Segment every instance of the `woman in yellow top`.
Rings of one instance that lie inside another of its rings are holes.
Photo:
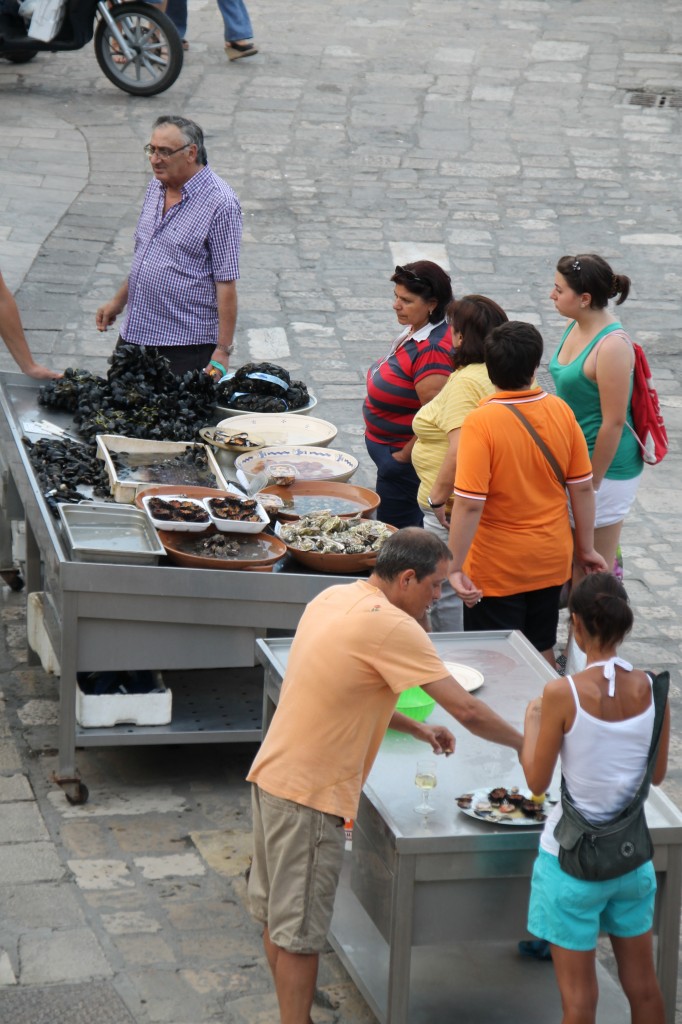
[[[506,313],[491,299],[481,295],[473,294],[451,302],[445,315],[452,328],[455,368],[444,387],[434,399],[419,409],[415,415],[412,428],[417,439],[412,452],[412,462],[420,480],[418,500],[424,516],[424,528],[438,535],[447,543],[449,531],[447,503],[453,491],[460,429],[465,418],[484,398],[495,390],[487,374],[483,352],[485,338],[493,328],[508,320]],[[441,597],[431,610],[431,626],[434,632],[462,631],[462,603],[447,582]]]

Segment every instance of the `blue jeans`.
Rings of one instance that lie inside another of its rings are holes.
[[[400,450],[396,447],[378,443],[365,438],[366,447],[371,458],[377,467],[376,491],[382,499],[376,517],[381,521],[398,528],[423,525],[423,515],[417,501],[417,494],[420,481],[411,462],[404,463],[396,461],[393,457],[393,452]]]
[[[216,0],[224,22],[224,41],[237,41],[253,38],[253,31],[249,15],[243,0]]]
[[[188,17],[187,6],[187,0],[168,0],[167,5],[166,12],[169,17],[175,26],[181,39],[184,40],[186,34]]]

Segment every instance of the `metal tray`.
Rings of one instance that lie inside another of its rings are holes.
[[[147,514],[135,507],[104,508],[93,506],[60,504],[59,512],[71,557],[76,561],[89,562],[121,563],[141,565],[155,565],[166,552]]]

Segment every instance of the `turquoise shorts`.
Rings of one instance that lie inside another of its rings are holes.
[[[595,949],[600,931],[617,937],[628,938],[646,933],[652,928],[656,887],[655,872],[651,861],[621,877],[605,881],[586,881],[574,878],[562,870],[557,857],[541,849],[533,869],[527,929],[534,935],[560,947],[571,950],[584,951]]]

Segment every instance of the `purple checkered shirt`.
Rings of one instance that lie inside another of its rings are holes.
[[[182,187],[182,200],[163,215],[165,188],[156,178],[149,183],[135,233],[135,249],[129,280],[127,311],[121,327],[121,336],[129,343],[159,345],[215,344],[218,339],[218,320],[216,283],[239,279],[239,255],[242,226],[241,208],[236,193],[206,165]]]

